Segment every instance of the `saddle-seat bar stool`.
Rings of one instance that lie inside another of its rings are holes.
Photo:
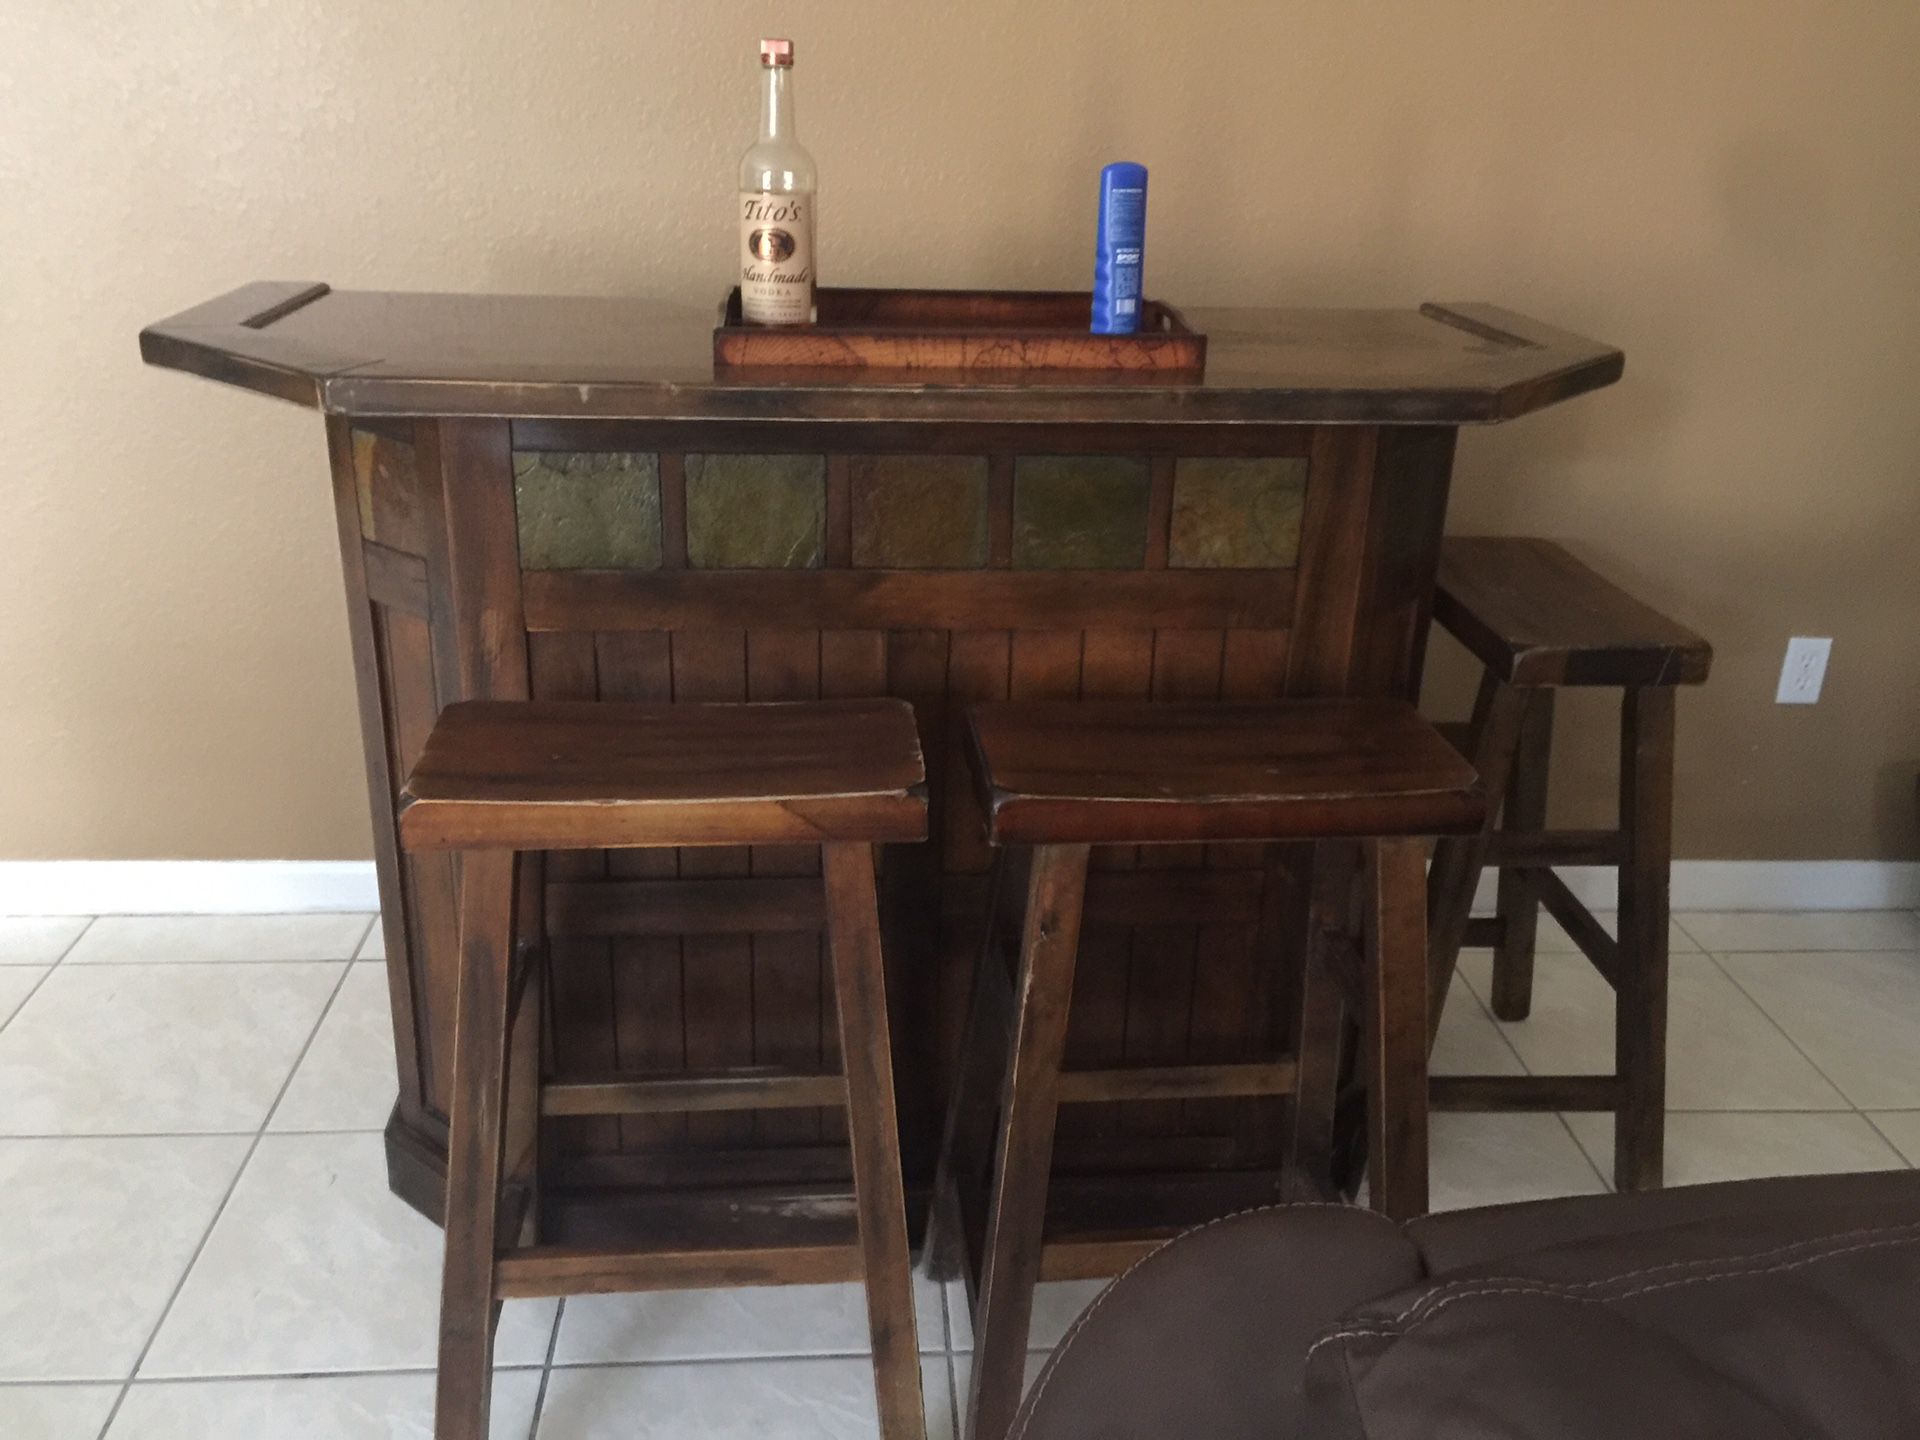
[[[435,1433],[437,1440],[483,1440],[487,1433],[494,1328],[502,1298],[723,1285],[864,1280],[881,1432],[889,1440],[923,1440],[924,1424],[874,870],[875,844],[924,839],[927,817],[923,761],[910,707],[892,699],[769,704],[457,703],[441,713],[401,797],[400,832],[407,848],[460,853],[459,947]],[[537,1023],[523,1023],[538,994],[538,947],[514,944],[522,851],[806,843],[821,847],[843,1071],[831,1074],[754,1067],[744,1080],[728,1073],[541,1078]],[[759,1245],[730,1232],[710,1246],[676,1241],[677,1248],[541,1242],[537,1114],[626,1114],[844,1104],[849,1115],[854,1220],[799,1246]]]
[[[1433,1104],[1446,1109],[1613,1111],[1615,1118],[1614,1178],[1620,1191],[1658,1188],[1663,1178],[1670,871],[1676,686],[1704,683],[1713,657],[1708,641],[1617,587],[1552,541],[1518,537],[1450,537],[1443,543],[1433,615],[1484,667],[1473,716],[1457,741],[1485,779],[1492,802],[1481,830],[1438,845],[1431,875],[1429,941],[1435,1028],[1463,944],[1493,948],[1492,1010],[1503,1021],[1525,1020],[1531,1005],[1538,910],[1544,906],[1616,993],[1614,1072],[1605,1075],[1441,1076],[1432,1081]],[[1617,825],[1608,830],[1551,830],[1546,824],[1555,692],[1562,687],[1605,687],[1622,691]],[[1618,875],[1618,936],[1611,936],[1553,867],[1580,864],[1614,867]],[[1490,865],[1499,873],[1495,916],[1469,918],[1481,871]]]
[[[1476,773],[1411,706],[1395,700],[1337,699],[1260,704],[1097,701],[999,702],[974,706],[969,715],[970,760],[995,854],[996,910],[1017,901],[1015,858],[1028,860],[1024,915],[991,919],[975,975],[960,1069],[943,1138],[934,1227],[944,1255],[956,1248],[972,1299],[975,1349],[964,1431],[973,1440],[1001,1440],[1019,1404],[1035,1285],[1040,1278],[1056,1114],[1059,1104],[1151,1098],[1268,1097],[1289,1112],[1289,1165],[1325,1163],[1340,1076],[1339,1009],[1312,1041],[1304,1017],[1290,1065],[1271,1055],[1242,1063],[1063,1072],[1062,1064],[1091,845],[1313,841],[1317,850],[1362,851],[1366,886],[1364,959],[1342,977],[1362,1020],[1373,1204],[1398,1217],[1424,1212],[1427,1194],[1425,863],[1428,837],[1478,829],[1485,804]],[[1001,940],[1018,933],[1017,955]]]

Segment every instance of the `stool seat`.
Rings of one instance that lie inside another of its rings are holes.
[[[1388,699],[1325,699],[1266,704],[1092,701],[988,703],[970,711],[976,778],[994,844],[1151,843],[1451,834],[1475,829],[1484,817],[1485,801],[1477,773],[1409,704]]]
[[[1586,566],[1557,543],[1533,537],[1449,537],[1443,542],[1433,617],[1469,649],[1496,678],[1511,686],[1618,686],[1698,684],[1706,680],[1713,655],[1709,641],[1648,606]]]
[[[862,699],[775,703],[464,702],[443,710],[400,798],[402,840],[411,849],[462,848],[550,849],[796,843],[913,841],[927,833],[924,767],[911,707],[898,699]]]

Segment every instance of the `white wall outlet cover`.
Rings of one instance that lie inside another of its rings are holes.
[[[1832,644],[1831,638],[1793,637],[1788,643],[1776,696],[1778,704],[1814,704],[1820,697]]]

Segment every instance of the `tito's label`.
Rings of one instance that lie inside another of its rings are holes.
[[[809,193],[740,192],[740,252],[743,319],[754,324],[806,324],[812,320],[814,280],[812,197]]]

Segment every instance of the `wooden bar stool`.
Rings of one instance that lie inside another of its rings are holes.
[[[1616,1069],[1601,1076],[1447,1077],[1433,1080],[1433,1104],[1456,1109],[1612,1111],[1616,1115],[1614,1173],[1619,1190],[1658,1188],[1663,1164],[1675,686],[1706,680],[1712,649],[1702,637],[1635,600],[1550,541],[1526,538],[1449,538],[1443,545],[1434,617],[1485,666],[1474,713],[1460,744],[1482,774],[1494,802],[1480,831],[1439,845],[1431,874],[1429,933],[1433,1023],[1436,1027],[1463,942],[1495,949],[1492,1009],[1503,1020],[1523,1020],[1530,1010],[1538,909],[1543,905],[1616,992]],[[1567,686],[1604,686],[1622,690],[1618,822],[1610,831],[1548,831],[1546,805],[1555,690]],[[1618,937],[1610,936],[1552,868],[1565,863],[1616,866],[1619,880]],[[1496,916],[1482,920],[1468,918],[1481,872],[1489,864],[1499,872]]]
[[[786,704],[459,703],[441,713],[403,794],[400,830],[408,848],[460,851],[460,963],[455,1030],[436,1422],[437,1440],[480,1440],[487,1432],[494,1327],[502,1298],[720,1285],[865,1280],[881,1430],[891,1440],[925,1435],[874,871],[875,844],[924,839],[927,821],[923,763],[910,706],[893,699]],[[520,851],[799,843],[821,846],[844,1073],[828,1074],[757,1067],[748,1073],[592,1076],[541,1081],[536,1024],[516,1026],[538,951],[515,954]],[[803,1247],[774,1247],[727,1234],[710,1247],[540,1243],[536,1115],[624,1114],[846,1105],[852,1153],[854,1223]]]
[[[1399,701],[1355,699],[1265,704],[1013,702],[975,706],[970,715],[971,759],[997,861],[997,911],[976,973],[961,1071],[948,1120],[936,1193],[943,1242],[959,1230],[973,1299],[975,1347],[967,1431],[972,1440],[1000,1440],[1019,1403],[1034,1288],[1040,1275],[1056,1109],[1062,1103],[1132,1099],[1292,1095],[1292,1158],[1325,1155],[1338,1079],[1337,1032],[1288,1060],[1062,1073],[1062,1060],[1091,845],[1313,840],[1330,852],[1358,850],[1365,874],[1364,961],[1344,967],[1331,942],[1346,916],[1323,927],[1317,963],[1340,972],[1363,1023],[1374,1205],[1408,1217],[1427,1208],[1425,837],[1479,828],[1485,803],[1474,771],[1410,706]],[[1008,862],[1015,849],[1031,852],[1023,912],[1015,928]],[[1013,975],[1001,937],[1014,928],[1020,936]]]

